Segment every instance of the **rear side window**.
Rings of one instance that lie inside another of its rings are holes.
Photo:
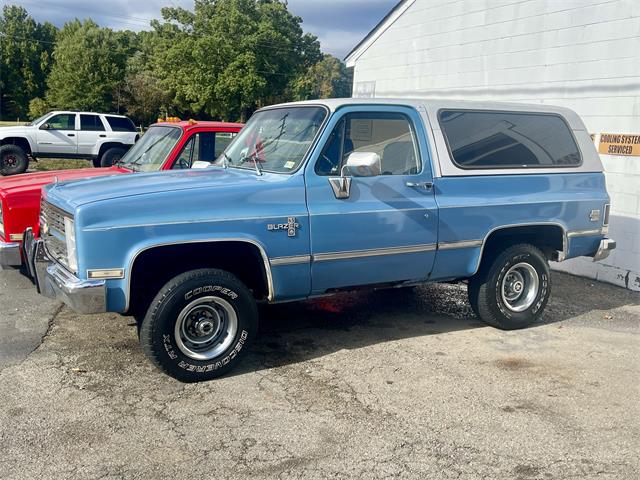
[[[469,111],[463,110],[444,110],[439,113],[439,121],[454,162],[459,167],[465,169],[547,168],[552,167],[573,167],[581,164],[581,157],[570,128],[559,115],[511,112]]]
[[[80,114],[81,126],[81,130],[86,131],[104,131],[105,129],[103,124],[99,116],[95,115],[90,115]]]
[[[119,117],[105,116],[110,126],[113,131],[124,132],[136,132],[135,126],[131,120],[127,118]]]

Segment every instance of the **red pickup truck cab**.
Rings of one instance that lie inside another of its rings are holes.
[[[107,168],[89,168],[28,173],[7,177],[0,179],[0,267],[18,266],[22,265],[21,245],[24,231],[30,226],[38,236],[38,230],[41,195],[41,188],[45,185],[55,182],[69,181],[102,176],[187,168],[207,166],[205,162],[211,163],[222,153],[231,140],[242,128],[242,124],[191,120],[178,122],[164,122],[153,124],[142,137],[114,166]]]

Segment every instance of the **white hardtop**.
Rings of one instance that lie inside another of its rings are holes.
[[[509,111],[558,114],[564,118],[573,130],[585,130],[584,124],[577,114],[572,110],[564,107],[542,104],[531,104],[511,102],[480,101],[436,99],[396,98],[333,98],[285,103],[266,108],[289,106],[323,105],[333,112],[342,107],[357,105],[399,105],[412,107],[419,110],[426,110],[431,120],[435,119],[438,111],[446,109]]]

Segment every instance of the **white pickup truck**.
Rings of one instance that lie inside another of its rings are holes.
[[[139,137],[134,124],[129,118],[121,115],[71,111],[52,111],[25,126],[7,127],[0,127],[0,175],[12,175],[26,172],[30,158],[76,158],[92,160],[95,167],[107,167],[120,159]]]

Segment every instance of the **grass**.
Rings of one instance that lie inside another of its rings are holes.
[[[62,170],[68,169],[89,168],[93,166],[91,161],[78,159],[60,159],[48,158],[46,159],[42,159],[36,162],[30,162],[30,171],[39,171]]]
[[[0,121],[0,127],[3,126],[18,126],[25,125],[26,122],[7,121]]]

